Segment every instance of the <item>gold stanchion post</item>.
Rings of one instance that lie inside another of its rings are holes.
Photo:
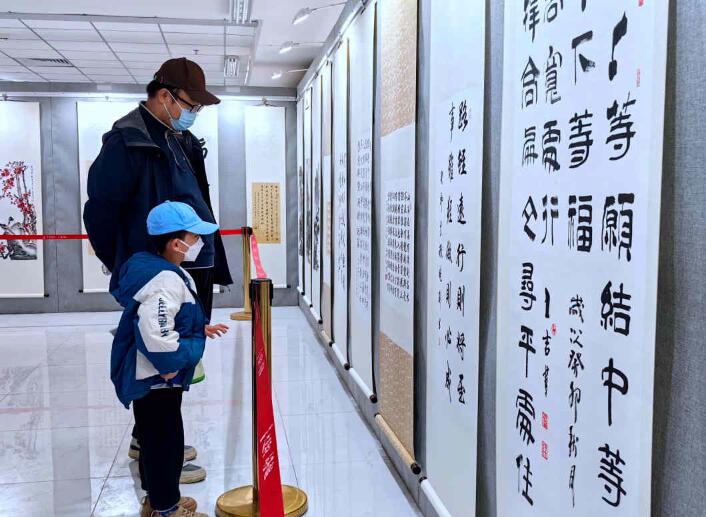
[[[249,321],[252,316],[250,291],[251,271],[251,238],[253,231],[251,227],[245,226],[241,228],[242,232],[242,248],[243,270],[244,311],[231,313],[231,319],[241,321]]]
[[[256,341],[255,320],[253,316],[252,343],[252,453],[253,484],[236,488],[226,492],[219,497],[216,504],[216,516],[221,517],[259,517],[258,471],[257,440],[257,392],[255,367],[256,363]],[[270,279],[250,279],[249,298],[260,311],[260,322],[265,345],[265,351],[271,383],[272,374],[271,348],[272,344],[271,321],[271,308],[273,292],[273,287]],[[282,489],[285,517],[300,517],[308,511],[308,499],[306,493],[296,487],[283,484]]]

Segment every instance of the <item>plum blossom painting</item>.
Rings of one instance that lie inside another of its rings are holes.
[[[0,141],[4,142],[0,150],[0,232],[5,238],[0,240],[0,298],[27,298],[44,296],[44,270],[42,241],[26,239],[30,235],[42,234],[41,160],[39,104],[30,102],[1,102],[0,107]]]

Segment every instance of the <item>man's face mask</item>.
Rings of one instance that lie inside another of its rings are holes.
[[[189,111],[181,106],[173,95],[169,92],[173,99],[180,109],[180,114],[178,119],[174,119],[164,103],[163,106],[168,115],[174,130],[179,131],[183,131],[189,129],[194,123],[198,113]]]
[[[200,252],[203,247],[204,243],[200,236],[194,244],[190,245],[180,239],[177,241],[180,243],[188,249],[184,252],[184,262],[192,262],[196,260]]]

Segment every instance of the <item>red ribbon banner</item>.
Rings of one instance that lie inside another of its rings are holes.
[[[258,243],[254,232],[251,236],[251,253],[255,266],[257,278],[260,279],[267,278],[267,275],[262,265],[260,256],[259,251]]]
[[[259,516],[264,517],[284,517],[284,511],[277,443],[272,400],[272,393],[263,334],[260,319],[260,307],[255,303],[253,310],[255,317],[256,359],[255,357],[257,429],[258,483],[259,491]]]

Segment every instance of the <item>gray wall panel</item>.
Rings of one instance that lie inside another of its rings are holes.
[[[78,157],[78,139],[76,101],[92,100],[78,95],[74,97],[21,97],[23,101],[40,101],[41,120],[43,203],[44,233],[80,233],[82,210],[80,203]],[[0,313],[27,313],[119,310],[119,307],[108,293],[90,294],[80,292],[82,284],[81,245],[79,241],[46,241],[45,245],[45,291],[48,296],[43,299],[0,299]],[[258,103],[253,101],[225,101],[219,107],[219,192],[221,225],[225,228],[239,228],[247,222],[245,176],[244,105]],[[224,239],[234,285],[214,297],[214,307],[241,307],[243,302],[242,269],[242,251],[240,237],[227,235]],[[286,141],[287,193],[296,192],[296,108],[293,102],[275,103],[286,108]],[[296,194],[287,195],[287,259],[288,283],[293,286],[297,284],[296,227]],[[296,288],[276,290],[274,301],[276,305],[296,305]],[[37,89],[43,85],[32,85]]]

